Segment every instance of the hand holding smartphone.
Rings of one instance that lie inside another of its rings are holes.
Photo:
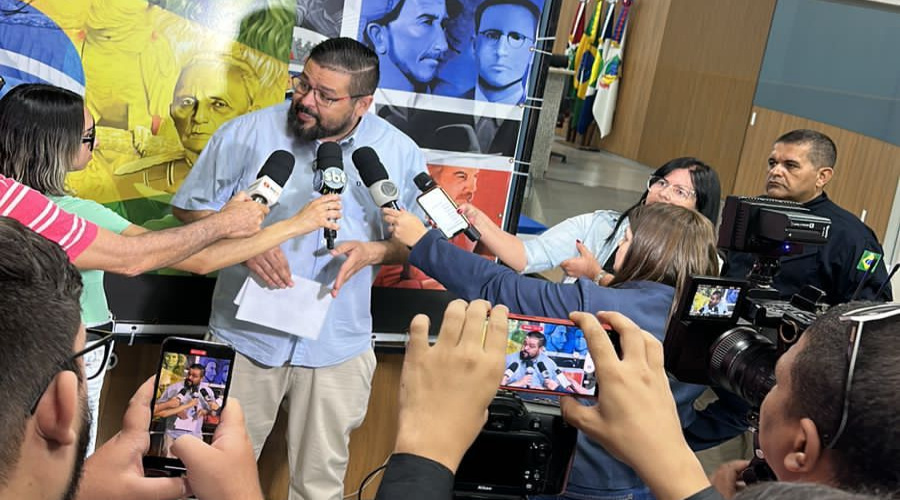
[[[169,337],[163,343],[155,381],[151,423],[149,429],[151,443],[149,451],[143,458],[144,468],[148,475],[178,476],[185,472],[185,466],[169,452],[174,440],[185,435],[192,435],[210,444],[222,410],[225,406],[231,379],[231,368],[234,361],[234,350],[228,345],[176,337]]]
[[[463,231],[472,242],[478,241],[481,236],[479,231],[473,226],[465,216],[458,211],[458,207],[454,201],[428,174],[423,172],[414,177],[414,182],[422,192],[417,198],[417,202],[427,216],[442,233],[446,239],[450,239]]]

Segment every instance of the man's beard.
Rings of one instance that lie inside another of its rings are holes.
[[[83,472],[83,468],[90,439],[90,432],[92,417],[87,400],[86,394],[80,396],[82,409],[82,420],[83,424],[79,434],[76,446],[76,455],[68,487],[63,500],[74,500],[77,494],[79,485]]]
[[[520,351],[520,359],[523,361],[534,359],[533,357],[529,355],[526,351]]]
[[[332,137],[340,134],[346,130],[352,119],[352,115],[348,116],[342,123],[335,127],[329,127],[323,126],[319,114],[310,109],[298,102],[292,102],[287,117],[289,129],[299,138],[306,141],[312,141],[326,137]],[[297,112],[302,112],[314,118],[315,122],[312,126],[304,127],[304,124],[297,117]]]

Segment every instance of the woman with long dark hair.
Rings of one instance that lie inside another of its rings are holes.
[[[85,169],[98,143],[95,123],[82,97],[68,90],[45,84],[21,84],[10,90],[0,101],[0,175],[17,181],[45,195],[61,208],[105,229],[124,236],[139,236],[149,230],[133,224],[107,208],[91,200],[81,199],[69,192],[65,182],[67,173]],[[203,274],[244,261],[277,245],[286,240],[315,230],[328,223],[327,217],[340,218],[338,197],[320,197],[311,202],[293,218],[273,224],[250,237],[220,241],[171,266],[177,269]],[[103,285],[103,270],[81,270],[84,287],[81,297],[82,321],[87,327],[105,329],[111,326],[112,319]],[[98,417],[99,394],[104,379],[102,375],[88,381],[88,402],[93,415],[89,451],[93,449]],[[166,261],[164,255],[155,256],[153,246],[137,250],[144,270],[150,270],[162,267]]]
[[[524,273],[538,272],[560,266],[570,278],[586,277],[604,285],[610,284],[613,280],[612,266],[615,252],[629,223],[629,216],[637,207],[659,203],[669,203],[697,210],[715,225],[718,219],[721,191],[718,175],[711,167],[696,158],[684,157],[671,160],[655,170],[648,180],[646,189],[638,201],[624,212],[601,210],[572,217],[548,229],[538,237],[525,241],[504,231],[477,208],[470,204],[462,205],[462,211],[482,234],[481,243],[514,270]]]

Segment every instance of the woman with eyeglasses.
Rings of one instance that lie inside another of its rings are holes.
[[[437,230],[428,231],[417,217],[407,212],[384,208],[385,220],[392,229],[394,237],[411,248],[409,262],[440,282],[450,291],[466,300],[485,299],[495,304],[506,305],[512,313],[554,318],[567,318],[571,311],[619,311],[661,341],[664,337],[666,324],[675,300],[691,275],[718,275],[718,261],[713,226],[707,218],[694,210],[667,203],[655,203],[634,208],[629,215],[630,223],[614,257],[615,277],[609,287],[600,286],[584,278],[572,284],[560,284],[522,276],[505,267],[453,246]],[[566,492],[561,498],[576,500],[653,499],[634,470],[617,460],[597,443],[580,434]],[[692,403],[706,390],[705,386],[683,383],[672,380],[671,387],[685,434],[696,450],[713,446],[745,431],[747,407],[736,396],[719,393],[720,399],[698,413]],[[560,389],[545,385],[550,391]]]
[[[629,224],[629,216],[638,206],[667,203],[695,209],[716,225],[718,219],[721,191],[718,175],[712,168],[696,158],[684,157],[671,160],[657,169],[648,180],[647,188],[638,201],[623,213],[610,210],[600,210],[570,218],[550,228],[536,238],[524,241],[512,234],[505,232],[476,207],[470,204],[461,206],[462,211],[482,234],[481,242],[503,262],[520,273],[534,273],[560,266],[569,278],[568,283],[582,276],[604,286],[613,282],[613,264],[617,248]]]
[[[10,90],[0,101],[0,175],[17,181],[45,195],[61,208],[103,228],[124,236],[137,236],[149,231],[132,223],[98,203],[73,196],[65,185],[66,174],[86,169],[99,142],[96,135],[96,125],[81,96],[63,88],[42,84],[21,84]],[[222,240],[171,266],[176,269],[203,274],[244,261],[291,238],[320,228],[328,217],[340,218],[338,196],[315,199],[292,218],[268,226],[251,237]],[[88,343],[99,340],[103,332],[112,328],[112,318],[103,284],[103,270],[81,270],[84,289],[81,295],[82,321],[89,330]],[[86,373],[97,374],[88,380],[88,403],[92,413],[91,438],[87,453],[92,453],[96,437],[99,397],[103,382],[109,346],[104,350],[96,349],[85,359]]]

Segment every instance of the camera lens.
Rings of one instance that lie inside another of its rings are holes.
[[[711,347],[710,378],[716,384],[738,395],[752,405],[758,407],[768,392],[775,385],[774,368],[778,356],[775,344],[755,330],[748,327],[738,327],[724,333],[714,341]]]

